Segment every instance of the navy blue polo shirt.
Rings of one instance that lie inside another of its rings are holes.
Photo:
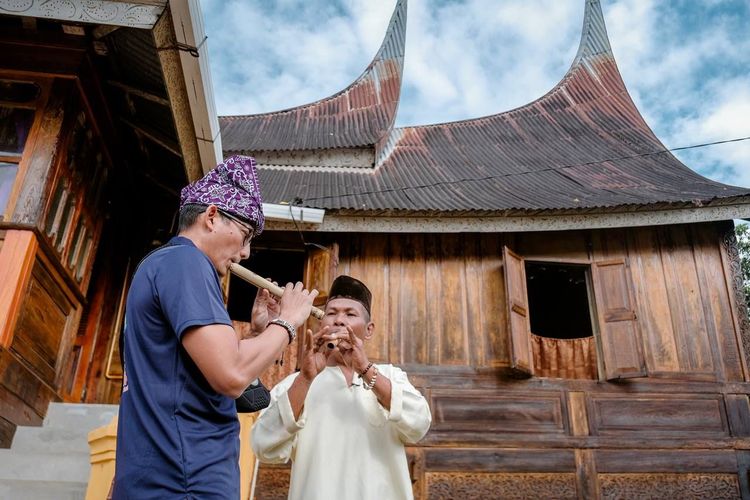
[[[124,334],[125,377],[119,412],[114,499],[239,499],[239,427],[234,400],[214,391],[182,346],[180,337],[191,327],[212,324],[231,324],[223,299],[218,275],[210,260],[187,238],[175,236],[166,247],[153,252],[142,261],[135,274],[127,297]]]

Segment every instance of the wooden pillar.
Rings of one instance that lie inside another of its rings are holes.
[[[578,494],[579,498],[588,500],[599,498],[599,490],[595,460],[593,450],[587,449],[575,449],[576,479]],[[586,404],[586,398],[584,392],[573,391],[568,394],[569,415],[571,424],[571,429],[574,436],[586,436],[590,435]]]

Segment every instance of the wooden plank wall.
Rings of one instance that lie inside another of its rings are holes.
[[[504,302],[504,290],[502,278],[502,238],[497,235],[466,236],[462,235],[416,234],[403,236],[363,235],[353,236],[341,242],[338,272],[360,278],[374,291],[373,314],[377,333],[369,348],[374,359],[404,364],[419,364],[452,366],[492,366],[507,358],[507,342],[503,336],[505,317],[501,309]]]
[[[695,378],[742,380],[743,374],[728,293],[728,282],[722,267],[720,227],[716,225],[700,225],[552,233],[470,234],[342,235],[338,272],[362,278],[374,290],[373,317],[378,332],[369,347],[373,359],[401,364],[486,367],[507,366],[509,360],[503,278],[502,248],[505,244],[527,260],[588,264],[615,259],[624,259],[628,263],[648,372],[653,376],[691,376]]]

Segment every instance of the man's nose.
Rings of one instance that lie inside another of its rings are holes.
[[[242,260],[247,259],[250,255],[250,244],[248,243],[249,244],[243,246],[240,252],[241,261]]]

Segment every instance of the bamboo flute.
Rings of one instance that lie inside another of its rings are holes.
[[[284,290],[283,288],[236,263],[232,263],[230,267],[231,272],[240,278],[257,287],[269,290],[270,293],[278,298],[283,294]],[[324,311],[313,306],[310,315],[320,320],[324,315]]]

